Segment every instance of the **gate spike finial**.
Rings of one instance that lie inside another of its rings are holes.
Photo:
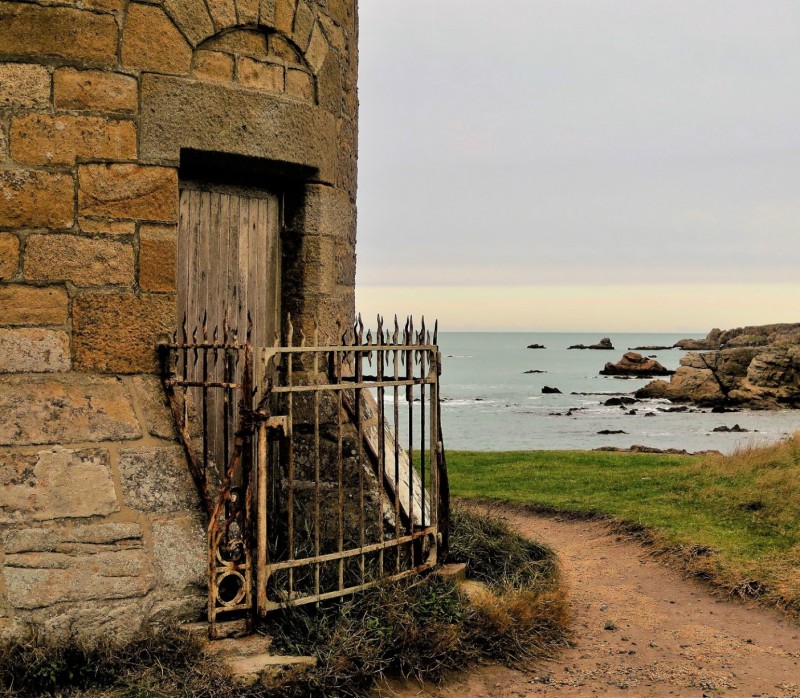
[[[184,312],[182,323],[182,327],[183,343],[186,344],[188,343],[188,325],[187,314],[188,313]]]
[[[293,347],[294,330],[292,322],[291,313],[287,313],[287,344],[289,347]]]
[[[253,323],[251,312],[252,311],[248,310],[247,315],[247,324],[246,343],[250,343],[252,339]]]
[[[436,319],[434,324],[433,343],[434,345],[438,345],[438,319]]]
[[[208,334],[207,319],[207,314],[208,316],[207,310],[204,310],[203,317],[202,325],[203,339],[204,343],[206,342]]]

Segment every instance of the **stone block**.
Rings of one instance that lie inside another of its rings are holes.
[[[0,227],[10,228],[27,227],[70,228],[74,221],[74,179],[71,174],[17,169],[0,169]]]
[[[171,410],[168,405],[161,381],[157,376],[144,374],[135,376],[131,379],[142,412],[145,416],[147,432],[152,436],[163,439],[177,439],[177,432]]]
[[[119,455],[124,501],[128,507],[141,512],[151,512],[166,513],[178,511],[196,511],[199,505],[199,498],[181,446],[169,446],[167,447],[152,447],[121,450]]]
[[[334,238],[327,236],[305,235],[300,244],[300,261],[302,272],[302,287],[307,293],[329,295],[333,293],[337,273],[335,249],[336,245]]]
[[[70,347],[69,336],[65,331],[34,328],[19,328],[17,329],[0,329],[0,373],[43,372],[55,372],[68,371],[70,367]]]
[[[167,333],[171,335],[177,324],[174,294],[142,295],[83,294],[75,298],[73,305],[73,321],[74,367],[78,370],[119,373],[155,372],[158,368],[155,344],[157,336]]]
[[[0,5],[0,55],[62,58],[83,61],[94,64],[114,65],[117,60],[118,28],[114,17],[71,8],[59,7],[45,7],[35,4],[3,1]]]
[[[77,158],[87,158],[123,160],[136,158],[136,132],[133,120],[110,120],[104,117],[42,114],[33,113],[14,118],[10,130],[11,157],[17,162],[28,165],[73,165]]]
[[[111,473],[109,455],[105,449],[87,449],[73,450],[57,447],[32,454],[7,453],[0,454],[0,523],[7,524],[23,521],[37,521],[107,515],[120,510]]]
[[[234,60],[231,55],[217,51],[199,50],[195,52],[193,59],[193,72],[195,76],[201,79],[230,82],[233,78],[234,68]]]
[[[176,169],[170,168],[129,164],[99,164],[78,166],[79,189],[78,200],[79,212],[83,215],[103,216],[124,219],[134,219],[173,222],[177,221],[178,186]]]
[[[274,5],[274,28],[286,36],[291,36],[293,29],[294,19],[297,0],[275,0]]]
[[[303,66],[303,60],[301,56],[291,43],[278,33],[269,36],[269,53],[270,57],[275,58],[290,64],[299,65]]]
[[[245,24],[257,24],[259,19],[259,0],[236,0],[236,6],[240,23]]]
[[[311,34],[314,24],[314,13],[306,0],[300,0],[296,9],[293,32],[293,40],[302,51],[306,51],[309,45]]]
[[[110,638],[116,642],[123,643],[140,638],[143,624],[149,620],[150,597],[154,594],[151,592],[144,596],[140,592],[131,598],[113,599],[101,599],[83,602],[73,601],[35,609],[19,610],[14,614],[24,619],[26,625],[40,628],[43,635],[54,642],[81,640],[92,646],[97,643],[98,638]]]
[[[25,262],[25,277],[31,280],[42,281],[70,281],[81,287],[108,285],[132,286],[134,279],[134,257],[132,244],[105,239],[93,239],[75,235],[32,235],[27,239]]]
[[[56,109],[105,112],[114,113],[135,113],[138,107],[136,79],[131,76],[95,70],[79,70],[69,67],[57,68],[54,74],[54,100]]]
[[[325,15],[319,15],[318,20],[324,32],[330,47],[335,51],[343,56],[347,53],[347,38],[342,28],[338,25],[329,17]]]
[[[19,254],[20,246],[18,237],[9,233],[0,233],[0,279],[9,279],[17,274],[19,266]]]
[[[289,68],[286,73],[286,86],[285,90],[287,95],[310,102],[314,101],[315,94],[313,77],[305,71]]]
[[[45,66],[35,64],[5,63],[0,65],[0,110],[45,109],[49,107],[50,101],[50,74]]]
[[[152,589],[154,582],[153,571],[144,549],[141,526],[131,523],[96,523],[70,528],[63,526],[12,531],[5,538],[6,553],[3,569],[10,604],[15,608],[28,610],[49,607],[59,603],[131,598],[142,596]]]
[[[293,207],[297,212],[290,222],[290,228],[302,234],[321,235],[329,235],[344,239],[349,239],[355,223],[355,207],[351,201],[348,193],[335,187],[313,184],[304,186],[302,201]]]
[[[308,48],[305,53],[306,60],[314,74],[318,73],[323,64],[329,49],[326,37],[319,24],[317,22],[314,26],[309,43]]]
[[[38,287],[15,284],[0,285],[0,326],[14,326],[37,325],[42,326],[63,325],[67,322],[68,302],[67,294],[64,288],[55,286],[43,287]]]
[[[207,0],[207,5],[217,32],[233,26],[237,24],[236,6],[234,0]]]
[[[327,11],[330,17],[337,23],[342,26],[347,27],[351,26],[353,21],[355,6],[354,0],[328,0],[327,5]]]
[[[159,72],[184,74],[189,72],[192,53],[192,48],[172,21],[160,7],[136,3],[132,3],[129,7],[123,31],[122,46],[122,63],[128,69],[150,70]]]
[[[0,414],[4,415],[0,423],[0,446],[16,446],[128,440],[141,438],[142,433],[129,396],[119,378],[89,375],[69,372],[64,374],[42,375],[12,375],[0,376]]]
[[[132,221],[121,221],[105,219],[79,218],[78,224],[82,233],[91,235],[124,236],[133,235],[135,232],[136,224]]]
[[[267,57],[267,41],[265,35],[260,31],[248,29],[238,29],[211,38],[202,45],[206,49],[234,54],[242,54],[254,57]]]
[[[139,284],[142,289],[150,291],[174,291],[176,286],[177,250],[177,229],[173,226],[156,226],[143,224],[140,229],[139,260]]]
[[[198,44],[215,33],[213,23],[204,0],[165,0],[164,4],[165,8],[176,24],[193,45]]]
[[[277,0],[259,0],[259,23],[265,26],[274,28],[275,26],[276,6]]]
[[[174,589],[184,589],[188,587],[204,587],[207,583],[207,537],[204,523],[199,516],[186,515],[154,521],[152,526],[153,534],[153,552],[155,565],[161,583]]]
[[[281,65],[269,63],[265,63],[245,57],[238,57],[237,76],[239,83],[248,87],[267,90],[273,92],[283,92],[284,88],[284,69]]]
[[[339,56],[334,52],[329,52],[326,58],[322,68],[316,77],[317,83],[317,103],[323,108],[334,114],[338,114],[348,107],[344,106],[343,93],[343,78]]]
[[[314,106],[292,100],[277,99],[270,94],[245,88],[239,85],[196,81],[166,76],[146,74],[142,78],[142,114],[140,124],[140,156],[152,160],[179,162],[181,148],[225,152],[274,160],[317,168],[315,178],[323,182],[332,181],[336,161],[336,122],[331,114]]]

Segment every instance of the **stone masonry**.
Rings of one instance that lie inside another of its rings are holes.
[[[352,321],[354,300],[357,97],[357,0],[58,0],[0,1],[0,515],[0,638],[19,637],[35,629],[54,636],[127,637],[147,622],[173,617],[201,618],[205,607],[205,520],[157,378],[155,338],[176,328],[176,264],[179,189],[186,152],[253,163],[282,183],[284,210],[281,307],[293,315],[295,327],[308,333],[316,320],[324,338],[335,341]]]

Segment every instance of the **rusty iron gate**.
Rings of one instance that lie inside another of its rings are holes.
[[[161,343],[162,379],[197,486],[209,515],[209,620],[211,637],[225,636],[230,628],[251,629],[253,618],[285,606],[318,603],[433,568],[447,553],[449,493],[441,431],[439,393],[440,358],[435,327],[431,337],[424,324],[416,331],[411,320],[387,330],[379,317],[376,334],[365,333],[360,319],[338,345],[320,344],[316,330],[310,339],[295,331],[288,318],[285,346],[251,347],[249,331],[242,341],[226,326],[222,333],[182,328],[182,340]],[[208,432],[210,404],[222,405],[222,433],[213,437]]]

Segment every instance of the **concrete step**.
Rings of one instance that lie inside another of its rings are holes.
[[[255,633],[248,636],[211,640],[207,636],[209,626],[205,623],[194,623],[185,625],[187,630],[200,638],[207,653],[225,663],[231,672],[241,681],[247,684],[255,683],[264,672],[291,667],[312,667],[316,665],[316,657],[306,656],[290,656],[271,653],[271,637]]]

